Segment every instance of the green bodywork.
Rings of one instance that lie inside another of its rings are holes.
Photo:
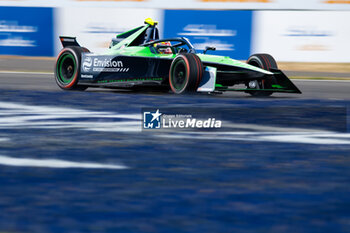
[[[152,53],[150,47],[142,46],[130,46],[133,42],[151,26],[149,25],[145,25],[137,31],[117,44],[111,47],[106,53],[106,55],[122,55],[129,56],[150,57],[169,58],[174,59],[178,54],[158,54]],[[201,60],[203,62],[215,63],[220,64],[233,66],[255,71],[266,74],[272,75],[273,73],[248,64],[231,58],[226,56],[219,56],[203,54],[196,54]],[[117,38],[129,33],[131,30],[130,31],[117,35]]]
[[[150,43],[143,44],[142,40],[147,34],[147,30],[154,28],[157,24],[147,24],[145,25],[131,30],[116,36],[115,41],[113,41],[109,49],[102,55],[117,56],[131,56],[149,58],[156,58],[173,60],[179,54],[171,47],[173,52],[170,54],[159,53],[154,51],[156,44],[161,41],[156,40],[154,44]],[[206,67],[215,67],[219,66],[232,67],[232,70],[224,71],[226,75],[232,74],[232,76],[242,74],[246,74],[247,72],[259,74],[262,77],[266,75],[271,76],[284,76],[280,79],[283,81],[272,86],[271,90],[264,89],[264,91],[301,93],[295,85],[281,72],[271,72],[257,67],[231,58],[226,56],[219,56],[198,53],[196,54]],[[262,91],[262,89],[233,89],[228,86],[224,86],[216,82],[215,86],[215,90],[220,91],[247,91],[245,92],[254,91]],[[181,38],[186,40],[189,44],[186,45],[193,48],[193,47],[187,39]],[[113,82],[118,80],[111,80],[109,81],[100,81],[103,82]],[[124,80],[119,80],[118,82],[122,82]],[[124,81],[130,81],[129,79]]]

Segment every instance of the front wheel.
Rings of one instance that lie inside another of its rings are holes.
[[[88,87],[78,85],[78,82],[80,75],[81,53],[86,52],[90,52],[85,48],[74,46],[71,47],[67,47],[63,49],[58,56],[56,63],[55,72],[55,80],[57,84],[61,89],[68,90],[84,90]]]
[[[169,81],[170,87],[173,92],[177,94],[188,93],[192,93],[196,91],[202,79],[203,74],[204,70],[203,65],[199,57],[194,54],[189,53],[187,54],[181,54],[176,57],[173,61],[170,68],[169,77]]]
[[[273,57],[271,55],[267,54],[255,54],[251,56],[250,56],[247,62],[250,65],[258,67],[266,70],[269,71],[272,69],[278,69],[277,63]],[[275,84],[275,78],[273,77],[268,77],[266,78],[267,79],[250,81],[250,82],[245,85],[250,89],[252,85],[253,87],[259,89],[271,89],[273,84]],[[246,91],[253,96],[270,96],[273,92],[269,91]]]

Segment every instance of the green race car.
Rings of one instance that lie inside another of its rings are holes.
[[[301,93],[299,89],[289,80],[283,72],[278,69],[277,64],[273,57],[267,54],[254,54],[244,63],[227,57],[210,55],[205,52],[216,49],[212,47],[207,47],[203,54],[199,54],[191,44],[189,40],[183,37],[179,38],[159,39],[159,34],[156,22],[149,18],[145,20],[145,25],[136,28],[121,34],[112,39],[109,50],[103,54],[93,54],[86,48],[80,46],[74,37],[60,37],[63,47],[64,47],[58,56],[55,69],[55,80],[59,87],[65,90],[84,90],[89,87],[101,87],[125,89],[145,88],[170,90],[176,94],[200,92],[213,93],[227,91],[242,91],[255,96],[268,96],[275,92],[292,93]]]

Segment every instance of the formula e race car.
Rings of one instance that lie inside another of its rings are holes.
[[[253,54],[245,63],[227,57],[210,55],[205,53],[216,48],[208,46],[202,54],[197,53],[189,40],[183,37],[179,38],[159,39],[159,33],[156,22],[149,18],[147,18],[144,25],[121,34],[112,39],[109,49],[105,54],[93,54],[86,48],[80,46],[74,37],[60,37],[61,42],[64,47],[58,56],[55,69],[55,80],[59,87],[65,90],[84,90],[89,87],[100,87],[124,89],[149,88],[170,90],[176,94],[200,92],[213,93],[227,91],[242,91],[255,96],[268,96],[275,92],[292,93],[301,93],[299,89],[291,82],[283,72],[278,69],[277,64],[273,57],[267,54]],[[236,84],[240,88],[233,88]]]

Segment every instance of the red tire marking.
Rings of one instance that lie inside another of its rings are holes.
[[[269,71],[271,69],[271,65],[270,61],[267,56],[265,56],[266,60],[267,61],[269,66]]]
[[[188,72],[187,73],[186,80],[187,80],[186,84],[183,89],[182,92],[187,87],[189,83],[190,69],[189,63],[187,57],[184,56],[185,59],[184,60],[186,64]]]
[[[71,51],[74,53],[72,53],[74,57],[76,60],[76,67],[77,65],[76,69],[77,67],[76,73],[73,79],[70,83],[70,84],[67,85],[67,88],[71,88],[75,83],[78,77],[78,72],[79,74],[78,67],[78,60],[76,59],[77,57],[74,51],[74,50]]]
[[[195,54],[194,56],[193,54],[193,57],[197,67],[197,75],[196,86],[195,87],[197,88],[199,84],[200,71],[200,67],[198,61]]]
[[[201,61],[199,57],[197,56],[194,57],[197,59],[199,68],[199,74],[201,75],[199,75],[197,87],[199,86],[201,80],[200,79],[202,78],[203,74],[203,70],[201,65]]]
[[[187,82],[187,85],[184,86],[183,90],[180,91],[182,92],[187,86],[189,81],[190,69],[189,71],[190,67],[188,61],[186,57],[182,55],[181,55],[176,58],[174,60],[172,64],[174,63],[176,59],[181,57],[185,62],[187,69],[188,70],[186,78]],[[171,70],[170,68],[169,77],[169,83],[171,88],[174,93],[178,93],[172,84],[171,79]]]
[[[270,68],[270,64],[267,58],[263,55],[261,57],[263,58],[267,67],[266,66],[266,70],[269,70]]]
[[[172,84],[171,79],[172,66],[176,59],[177,58],[175,58],[172,63],[170,67],[169,76],[169,82],[171,89],[174,93],[176,93],[175,90],[175,89]]]

